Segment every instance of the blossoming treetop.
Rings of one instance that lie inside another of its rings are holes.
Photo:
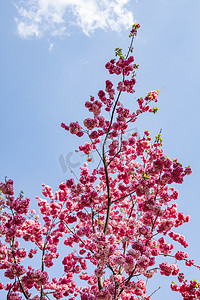
[[[173,275],[178,283],[172,283],[171,288],[181,294],[183,299],[200,299],[200,290],[198,282],[194,281],[187,283],[178,263],[184,262],[188,266],[196,266],[183,249],[189,246],[184,237],[173,230],[189,221],[189,217],[177,211],[178,190],[170,186],[174,183],[183,183],[184,177],[192,172],[190,167],[184,168],[176,159],[172,160],[165,156],[162,149],[162,141],[160,133],[152,143],[148,130],[141,139],[134,133],[126,139],[125,134],[129,124],[134,123],[144,112],[156,113],[158,109],[150,104],[157,102],[158,91],[152,91],[137,100],[137,107],[134,111],[124,107],[121,98],[127,93],[134,94],[134,89],[137,66],[132,55],[132,45],[140,24],[134,24],[130,33],[131,42],[127,54],[123,56],[122,49],[116,48],[116,59],[111,59],[106,65],[107,71],[121,77],[116,87],[108,79],[105,84],[105,90],[99,90],[97,100],[93,96],[84,105],[92,114],[91,118],[86,118],[82,127],[78,122],[71,122],[69,126],[63,123],[62,128],[79,137],[86,136],[89,141],[78,148],[86,155],[87,161],[80,169],[79,177],[69,179],[59,185],[59,190],[53,193],[49,186],[43,185],[44,200],[38,197],[39,215],[29,207],[30,199],[24,199],[22,192],[17,199],[14,195],[12,179],[0,184],[0,188],[2,192],[0,222],[0,268],[9,282],[0,282],[0,288],[7,292],[7,299],[30,299],[35,300],[52,299],[112,300],[122,299],[127,300],[152,299],[148,292],[145,279],[151,279],[157,271],[166,276]],[[87,167],[91,160],[90,152],[95,152],[99,159],[99,166],[93,169]],[[62,244],[66,253],[60,266],[59,254]],[[181,251],[173,251],[175,241],[181,245]],[[50,268],[54,269],[55,277],[50,278]],[[157,263],[157,257],[163,257],[163,262]],[[40,267],[37,269],[35,262],[40,260]],[[171,243],[166,242],[170,237]],[[27,243],[27,250],[23,246]]]

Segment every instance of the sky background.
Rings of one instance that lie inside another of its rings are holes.
[[[4,181],[4,175],[14,180],[16,194],[23,190],[25,195],[31,198],[33,207],[37,206],[35,196],[41,196],[41,183],[49,184],[55,191],[61,182],[72,176],[68,166],[76,173],[83,158],[73,152],[80,145],[81,140],[69,134],[60,127],[61,122],[69,123],[90,116],[83,103],[104,88],[105,80],[109,78],[104,66],[107,61],[114,56],[114,48],[119,47],[127,51],[129,28],[133,21],[139,22],[141,26],[134,44],[134,53],[135,61],[139,66],[134,98],[145,96],[147,92],[156,89],[161,90],[158,103],[159,111],[156,115],[150,114],[143,115],[141,119],[133,125],[141,135],[148,129],[154,137],[162,127],[165,155],[171,158],[177,158],[185,166],[190,165],[193,171],[192,175],[186,178],[184,184],[180,186],[179,209],[192,217],[190,222],[180,228],[179,232],[185,235],[189,246],[188,251],[198,264],[200,264],[199,249],[200,244],[199,235],[200,220],[199,215],[200,208],[199,189],[200,182],[199,141],[199,81],[200,59],[199,55],[200,41],[200,4],[199,0],[132,0],[104,1],[86,0],[58,0],[12,1],[0,1],[0,76],[1,116],[0,121],[1,135],[0,180]],[[167,287],[173,279],[158,275],[149,284],[150,292],[160,284],[163,288],[153,295],[153,300],[182,299]],[[200,273],[193,268],[186,268],[189,279],[200,279]],[[65,163],[61,165],[59,159],[64,159]],[[137,105],[132,101],[133,109]]]

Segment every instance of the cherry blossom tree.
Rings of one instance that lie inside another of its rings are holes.
[[[8,300],[30,299],[35,300],[51,299],[112,300],[122,299],[127,300],[148,300],[152,298],[147,289],[147,281],[157,273],[166,276],[173,276],[172,290],[180,293],[184,300],[200,299],[200,284],[194,280],[189,282],[185,279],[181,264],[199,268],[183,249],[188,247],[185,237],[174,230],[189,221],[189,217],[177,211],[178,192],[171,184],[182,184],[185,176],[191,174],[191,167],[184,168],[176,158],[172,160],[163,154],[161,132],[152,142],[149,131],[145,131],[143,137],[139,138],[135,132],[125,139],[129,125],[137,121],[144,112],[156,113],[158,108],[152,105],[157,102],[159,91],[151,91],[137,100],[135,110],[127,108],[123,105],[122,99],[127,93],[134,94],[134,89],[137,66],[134,62],[132,45],[140,24],[134,24],[130,33],[130,45],[125,56],[119,47],[115,51],[116,59],[111,59],[105,66],[109,73],[120,78],[116,86],[108,79],[105,84],[105,89],[98,92],[97,100],[93,96],[84,104],[92,116],[85,119],[82,126],[77,122],[72,122],[68,125],[61,123],[62,128],[79,137],[85,137],[88,141],[79,146],[79,151],[85,153],[86,161],[80,168],[80,172],[59,185],[59,189],[54,194],[51,187],[43,184],[43,199],[38,197],[39,215],[30,206],[30,199],[24,197],[22,192],[18,197],[14,197],[13,182],[11,178],[0,184],[1,196],[0,205],[1,209],[0,218],[0,262],[1,276],[0,289],[5,291]],[[91,154],[95,152],[99,160],[99,165],[95,168],[90,167]],[[174,244],[180,245],[180,250],[174,250]],[[65,253],[62,258],[59,253]],[[50,276],[54,271],[54,277]]]

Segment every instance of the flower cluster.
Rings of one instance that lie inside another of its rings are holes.
[[[184,276],[183,273],[180,273],[178,277],[179,282],[183,283],[179,286],[173,282],[172,281],[171,288],[172,290],[180,293],[183,299],[183,300],[187,300],[200,299],[200,284],[195,280],[189,282],[191,283],[187,283],[187,280],[184,280]]]

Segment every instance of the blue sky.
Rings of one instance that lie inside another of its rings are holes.
[[[199,0],[137,0],[100,1],[90,0],[86,1],[80,0],[73,1],[67,0],[36,0],[34,7],[27,1],[0,1],[0,70],[1,116],[0,120],[1,136],[0,177],[2,181],[5,175],[14,180],[16,193],[23,189],[26,196],[30,196],[34,207],[36,202],[33,197],[41,194],[41,186],[43,182],[51,186],[55,191],[60,182],[71,176],[70,171],[64,172],[58,157],[65,157],[79,147],[80,139],[66,133],[60,126],[61,121],[68,123],[75,120],[82,120],[88,115],[83,103],[92,95],[96,95],[99,90],[104,88],[104,83],[108,76],[104,66],[107,61],[113,57],[113,51],[117,46],[127,50],[128,42],[128,29],[133,20],[142,24],[134,45],[135,62],[140,66],[138,72],[135,99],[154,89],[161,90],[158,103],[159,111],[157,115],[146,114],[135,125],[142,136],[143,131],[148,129],[154,137],[162,127],[165,154],[171,158],[178,158],[185,166],[190,165],[193,171],[192,175],[186,178],[185,183],[178,187],[180,192],[179,207],[186,214],[192,215],[190,223],[180,228],[180,233],[185,234],[190,245],[188,250],[192,257],[200,264],[199,253],[199,213],[200,209],[199,188],[200,169],[199,156],[199,81],[200,59],[199,53],[200,43],[200,20],[199,16],[200,4]],[[159,283],[163,288],[154,295],[153,299],[174,299],[178,299],[177,293],[169,293],[166,286],[172,279],[162,277],[154,283],[156,287]],[[82,158],[73,154],[67,164],[81,162]],[[200,279],[200,275],[193,269],[188,269],[192,278]],[[78,166],[73,171],[78,173]]]

